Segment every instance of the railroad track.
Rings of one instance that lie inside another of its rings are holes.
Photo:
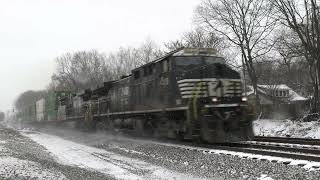
[[[308,161],[319,162],[319,166],[314,166],[315,169],[320,169],[320,140],[313,140],[309,139],[305,141],[305,139],[292,138],[264,137],[255,137],[253,141],[247,141],[232,143],[222,143],[210,144],[204,143],[200,144],[194,143],[187,141],[166,140],[161,142],[161,139],[147,138],[141,138],[146,140],[150,140],[154,143],[166,145],[167,146],[176,147],[189,150],[202,152],[207,153],[212,152],[218,150],[225,151],[221,154],[234,154],[229,152],[233,152],[250,153],[248,154],[285,158],[295,160],[304,160]],[[283,162],[288,164],[288,161]]]
[[[297,144],[308,145],[319,145],[320,147],[320,139],[315,139],[297,138],[279,137],[273,137],[259,136],[255,136],[254,139],[254,141],[264,142],[268,142],[285,143]]]
[[[290,142],[284,140],[288,138],[272,138],[268,142],[269,138],[263,139],[265,138],[253,141],[248,141],[233,143],[206,144],[201,144],[183,143],[173,144],[169,143],[169,146],[174,146],[178,145],[179,148],[207,153],[211,153],[218,152],[219,154],[236,155],[240,153],[245,153],[240,156],[247,158],[251,157],[255,159],[267,160],[268,159],[272,162],[278,162],[279,157],[284,159],[280,161],[284,164],[289,164],[296,160],[300,160],[296,165],[303,167],[309,162],[305,161],[318,162],[314,165],[310,166],[315,169],[320,169],[320,143],[315,143],[318,140],[306,140],[310,143],[303,143],[304,138],[299,141],[297,139],[289,141]],[[290,143],[294,141],[296,143]],[[319,144],[315,146],[314,144]],[[167,143],[164,145],[168,145]]]
[[[296,165],[300,167],[311,168],[315,170],[320,170],[320,153],[310,153],[290,152],[283,149],[279,150],[274,150],[269,147],[255,146],[239,143],[212,144],[201,144],[183,143],[161,142],[157,141],[153,143],[175,148],[187,150],[191,151],[195,151],[206,154],[222,154],[226,155],[237,156],[241,158],[250,159],[254,159],[264,161],[269,161],[274,163],[278,163]]]
[[[260,155],[264,155],[269,156],[286,158],[311,161],[320,162],[320,149],[314,149],[300,148],[283,146],[279,145],[263,144],[253,144],[245,142],[246,143],[231,143],[221,144],[218,146],[209,147],[213,149],[218,149],[230,151],[248,153]]]
[[[320,162],[320,140],[314,139],[292,138],[270,137],[261,137],[257,136],[253,141],[248,141],[233,143],[229,143],[210,145],[208,147],[221,149],[230,151],[234,151],[254,154],[265,155],[269,156],[286,158],[302,160],[313,161]]]

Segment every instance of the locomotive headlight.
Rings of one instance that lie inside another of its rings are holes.
[[[212,100],[212,102],[218,102],[218,98],[217,97],[213,97]]]
[[[249,100],[248,99],[247,97],[242,97],[241,101],[245,102]]]

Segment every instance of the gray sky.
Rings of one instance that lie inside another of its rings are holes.
[[[146,39],[150,38],[159,44],[178,37],[184,32],[192,28],[192,20],[194,9],[200,2],[200,0],[89,0],[0,0],[0,71],[1,93],[0,110],[6,110],[11,108],[16,97],[22,92],[29,89],[38,90],[46,87],[55,68],[54,58],[66,52],[81,50],[97,49],[102,52],[110,52],[115,51],[121,46],[137,46]]]

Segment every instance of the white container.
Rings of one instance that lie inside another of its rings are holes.
[[[45,99],[41,99],[37,101],[36,104],[36,119],[39,123],[40,122],[45,120]]]

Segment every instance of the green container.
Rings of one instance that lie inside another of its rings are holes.
[[[48,121],[56,121],[57,119],[59,103],[60,98],[66,96],[70,95],[72,93],[68,91],[51,91],[53,92],[49,92],[47,98],[46,96],[46,100],[45,109],[47,118],[45,119]]]

